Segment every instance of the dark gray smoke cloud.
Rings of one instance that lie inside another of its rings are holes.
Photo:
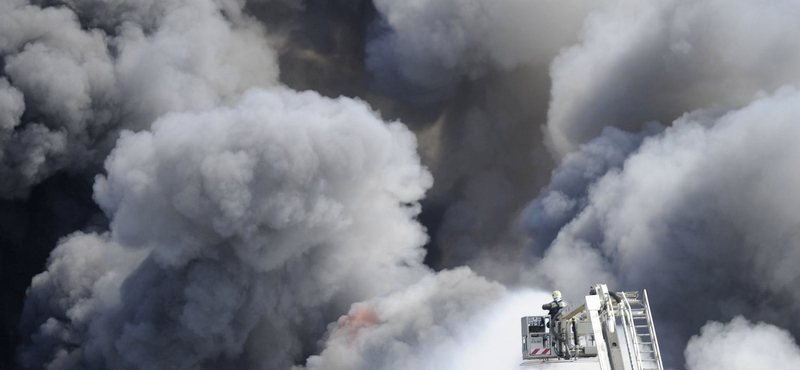
[[[523,215],[524,227],[528,233],[535,236],[531,251],[534,256],[539,255],[551,244],[561,229],[581,211],[585,208],[591,185],[612,170],[618,169],[632,152],[638,149],[644,139],[664,130],[658,123],[653,123],[640,133],[634,134],[611,127],[606,127],[600,136],[582,146],[580,151],[567,155],[553,175],[550,183],[526,209]]]
[[[504,281],[515,280],[502,265],[518,260],[526,238],[519,226],[519,217],[524,201],[535,196],[537,190],[544,185],[554,164],[543,146],[540,125],[545,122],[550,88],[549,63],[559,50],[575,42],[584,19],[590,12],[601,8],[608,2],[560,1],[498,1],[490,3],[457,0],[409,2],[375,1],[375,8],[379,16],[371,26],[366,44],[365,69],[371,73],[373,89],[405,102],[413,109],[440,107],[441,113],[427,125],[415,130],[420,138],[423,161],[429,165],[437,180],[425,203],[423,219],[431,228],[433,239],[428,260],[434,267],[445,268],[468,265],[487,276]],[[404,121],[416,128],[415,120],[404,117]]]
[[[545,250],[535,247],[532,253],[541,257],[527,278],[548,281],[566,291],[580,292],[593,281],[606,281],[620,289],[646,287],[650,290],[663,345],[673,366],[677,366],[683,345],[708,319],[729,320],[738,315],[775,324],[797,334],[800,329],[792,318],[800,309],[800,298],[793,287],[800,279],[795,266],[799,257],[796,229],[800,222],[796,214],[798,177],[797,149],[800,94],[793,88],[785,88],[772,96],[761,98],[742,109],[720,114],[697,112],[675,121],[671,127],[646,139],[617,166],[604,168],[595,164],[619,162],[619,154],[631,150],[630,144],[641,140],[641,134],[629,134],[627,139],[619,140],[625,134],[615,130],[606,130],[603,136],[584,146],[584,152],[567,157],[566,167],[554,177],[571,181],[556,182],[531,205],[527,217],[534,239],[556,236]],[[578,161],[592,154],[605,156],[606,160]],[[591,173],[598,169],[603,173],[590,176],[567,176],[571,173]],[[602,153],[596,149],[603,144],[611,147]]]
[[[524,69],[511,73],[491,76],[473,84],[459,101],[460,106],[448,107],[443,118],[433,126],[420,133],[421,153],[434,174],[436,181],[426,201],[436,223],[431,222],[433,242],[431,259],[437,267],[450,268],[467,265],[494,279],[504,279],[504,270],[496,265],[516,259],[527,239],[519,226],[518,216],[525,203],[519,200],[534,198],[537,189],[545,184],[546,175],[531,177],[532,173],[547,174],[552,166],[549,155],[540,144],[541,138],[537,126],[531,123],[544,112],[544,104],[530,104],[529,100],[538,95],[543,103],[547,93],[537,84],[527,85],[536,70]]]
[[[525,64],[548,63],[560,48],[573,43],[587,13],[601,6],[605,1],[524,1],[506,0],[489,3],[473,0],[458,0],[405,2],[379,0],[373,2],[381,15],[381,24],[374,26],[376,35],[367,46],[366,67],[375,74],[381,87],[393,93],[408,93],[407,99],[418,102],[436,101],[453,92],[463,77],[476,78],[496,69],[509,70]]]

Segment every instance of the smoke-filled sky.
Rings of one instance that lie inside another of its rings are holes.
[[[0,4],[0,312],[0,369],[516,369],[521,361],[518,317],[538,314],[551,289],[561,289],[569,301],[580,301],[592,283],[608,283],[613,290],[648,290],[667,369],[791,369],[800,367],[799,326],[793,318],[800,314],[800,212],[800,2],[789,0],[494,0],[112,0],[6,0]],[[580,363],[546,368],[595,369],[595,363]]]

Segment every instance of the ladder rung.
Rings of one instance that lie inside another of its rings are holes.
[[[650,326],[646,325],[636,325],[633,327],[638,328],[647,328]]]

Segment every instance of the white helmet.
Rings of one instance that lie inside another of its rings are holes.
[[[554,292],[553,290],[552,296],[554,300],[560,300],[562,297],[562,295],[560,291],[556,290]]]

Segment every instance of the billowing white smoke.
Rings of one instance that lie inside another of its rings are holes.
[[[454,271],[447,271],[427,277],[405,290],[388,296],[370,300],[354,307],[349,316],[332,325],[322,354],[309,358],[307,368],[332,370],[345,369],[416,369],[451,368],[458,359],[450,357],[462,346],[466,346],[469,342],[458,342],[461,331],[469,331],[477,325],[477,315],[505,294],[505,289],[500,285],[476,276],[465,267]],[[461,348],[465,355],[469,349]]]
[[[383,24],[376,26],[374,38],[367,46],[367,68],[375,74],[383,88],[413,101],[424,102],[436,101],[452,91],[462,77],[477,77],[492,69],[508,70],[529,63],[548,63],[561,47],[573,43],[588,11],[599,8],[605,1],[555,0],[504,0],[488,2],[477,0],[441,0],[405,1],[375,0],[374,4],[383,17]]]
[[[103,2],[91,0],[69,1],[70,7],[40,7],[25,0],[11,0],[0,3],[0,56],[3,60],[3,70],[0,74],[0,175],[0,198],[24,197],[31,187],[61,169],[76,171],[99,163],[109,151],[121,128],[146,129],[154,119],[167,112],[209,108],[235,102],[244,90],[252,86],[270,86],[277,80],[276,56],[267,44],[261,26],[241,14],[239,2],[206,0],[130,1]],[[80,16],[96,19],[86,27],[78,21]]]
[[[418,369],[425,370],[441,369],[482,370],[488,369],[509,370],[520,369],[521,351],[519,317],[542,313],[538,305],[549,300],[549,293],[529,291],[509,291],[496,283],[491,283],[463,268],[427,277],[404,291],[355,305],[349,315],[332,324],[321,355],[309,357],[306,367],[299,367],[294,370],[380,369],[385,370]],[[568,365],[540,366],[536,369],[599,369],[598,364],[590,362]]]
[[[561,53],[551,65],[552,93],[546,130],[551,148],[556,156],[560,158],[596,136],[608,125],[636,131],[642,123],[652,120],[670,122],[686,112],[702,108],[736,108],[748,104],[759,91],[772,91],[784,84],[800,84],[800,72],[796,67],[800,61],[800,25],[796,20],[800,14],[800,6],[794,1],[702,0],[657,0],[653,1],[615,0],[609,10],[596,13],[587,19],[581,37],[583,41]]]
[[[800,148],[796,144],[800,138],[800,92],[787,87],[772,96],[762,98],[742,109],[719,115],[703,112],[686,115],[663,132],[648,138],[621,163],[610,169],[595,164],[618,162],[619,153],[630,151],[629,143],[641,140],[634,134],[627,140],[617,140],[620,131],[608,130],[603,135],[583,148],[587,151],[568,158],[562,171],[554,178],[570,180],[555,183],[529,206],[528,222],[533,238],[543,237],[547,250],[533,252],[543,258],[530,272],[532,281],[547,280],[567,292],[580,292],[595,281],[605,281],[621,290],[649,287],[666,348],[673,356],[707,319],[726,320],[743,313],[750,318],[768,321],[797,332],[800,328],[792,318],[800,307],[800,296],[794,288],[800,279],[800,273],[795,267],[800,259],[800,243],[796,231],[800,224],[796,210],[800,205],[796,190],[800,185]],[[573,160],[590,154],[608,159],[582,162]],[[606,151],[595,150],[602,143],[613,145]],[[570,172],[590,174],[586,176],[569,176]],[[601,168],[603,175],[592,173]]]
[[[712,322],[703,327],[699,336],[695,336],[690,340],[685,353],[687,370],[744,370],[756,368],[765,369],[792,369],[797,367],[800,362],[800,349],[791,334],[777,327],[763,323],[754,324],[738,316],[729,323]]]
[[[385,123],[362,102],[343,98],[331,100],[312,92],[251,90],[238,106],[197,113],[168,115],[154,123],[152,131],[125,132],[106,163],[107,176],[97,178],[94,197],[112,221],[109,234],[74,234],[63,241],[52,254],[47,271],[34,279],[26,305],[22,331],[33,338],[20,357],[26,367],[136,369],[245,367],[250,368],[287,368],[314,345],[329,323],[353,303],[406,287],[429,273],[421,263],[426,234],[414,218],[419,211],[417,203],[431,183],[431,177],[418,161],[415,137],[400,123]]]

